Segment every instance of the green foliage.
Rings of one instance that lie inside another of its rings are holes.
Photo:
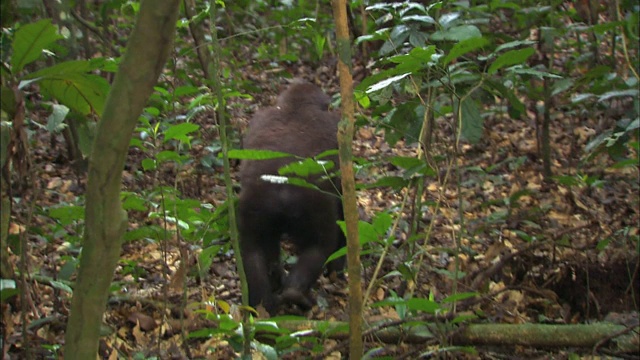
[[[482,2],[382,2],[366,8],[375,21],[369,23],[370,31],[355,41],[378,44],[370,74],[356,86],[356,99],[368,115],[359,119],[384,131],[385,141],[392,147],[404,142],[407,150],[417,143],[424,152],[384,154],[378,159],[358,159],[358,171],[371,170],[372,181],[357,184],[362,189],[397,193],[414,208],[411,218],[403,217],[404,205],[395,204],[358,223],[365,267],[384,256],[395,268],[372,280],[416,283],[430,256],[423,244],[429,242],[429,221],[440,205],[425,190],[425,184],[452,179],[481,198],[485,184],[503,185],[511,180],[502,175],[532,166],[531,153],[514,158],[498,149],[493,163],[459,168],[456,161],[465,156],[460,148],[484,145],[493,130],[489,124],[512,121],[528,125],[547,97],[557,101],[553,110],[573,118],[598,114],[617,114],[603,120],[603,129],[587,140],[580,170],[552,178],[557,184],[573,190],[593,191],[607,186],[607,178],[588,169],[603,154],[613,160],[612,167],[634,169],[638,164],[640,120],[638,78],[622,76],[621,67],[637,70],[638,10],[624,1],[623,19],[592,25],[567,25],[566,19],[577,15],[571,8],[543,6],[531,1],[518,2],[490,1]],[[222,82],[224,104],[206,89],[188,25],[200,26],[208,17],[208,2],[199,2],[196,17],[181,20],[174,60],[166,70],[136,128],[129,171],[134,180],[143,182],[144,190],[122,191],[122,204],[135,226],[125,233],[126,241],[160,242],[178,239],[197,251],[197,276],[205,279],[215,258],[230,251],[228,201],[213,204],[186,195],[177,176],[188,169],[187,182],[199,176],[220,178],[221,146],[215,134],[219,128],[211,112],[230,106],[244,107],[242,100],[259,91],[252,68],[261,76],[272,67],[286,77],[291,76],[288,64],[305,62],[316,67],[331,50],[333,20],[326,1],[245,1],[225,2],[224,14],[213,25],[221,30],[223,47],[215,49],[225,61]],[[117,69],[120,41],[107,44],[93,60],[65,60],[77,40],[91,33],[73,34],[47,20],[19,23],[2,33],[2,111],[2,150],[6,149],[11,119],[17,111],[12,85],[25,95],[27,118],[35,118],[43,108],[47,123],[30,125],[55,135],[68,129],[70,118],[78,123],[82,153],[89,156],[95,117],[103,112],[109,84],[105,77]],[[526,208],[527,198],[539,195],[537,190],[522,188],[491,199],[478,199],[480,209],[492,209],[478,218],[466,219],[462,200],[458,219],[449,219],[455,226],[454,236],[478,242],[510,231],[525,242],[539,241],[546,223],[540,218],[551,210],[549,204]],[[68,294],[77,267],[84,221],[82,196],[38,209],[38,216],[48,219],[47,225],[30,229],[34,238],[49,245],[63,243],[55,270],[41,281]],[[301,348],[317,353],[324,351],[321,335],[287,331],[275,319],[254,322],[252,331],[266,334],[267,341],[251,338],[252,345],[268,359],[294,355]],[[441,300],[410,293],[399,295],[390,288],[386,298],[372,306],[393,308],[402,319],[413,320],[418,316],[449,311],[452,304],[477,294],[455,293]],[[216,326],[188,333],[190,338],[225,337],[239,352],[243,340],[238,322],[230,315],[229,304],[215,298],[196,312]],[[139,1],[111,0],[94,5],[95,24],[110,35],[129,32],[139,8]],[[338,166],[326,158],[337,154],[333,151],[311,159],[299,158],[268,179],[311,188],[318,188],[302,179],[309,175],[332,176]],[[586,47],[582,34],[593,32],[602,44],[613,34],[618,42],[624,33],[630,47],[628,64],[620,64],[621,55],[600,54],[600,59]],[[286,158],[291,154],[262,150],[231,150],[228,157],[244,161]],[[600,252],[621,239],[631,242],[640,254],[640,243],[634,229],[627,227],[598,242]],[[120,272],[137,280],[147,276],[147,269],[134,260],[121,260]],[[473,247],[437,248],[444,256],[479,255]],[[18,294],[14,282],[0,278],[0,301]],[[467,273],[438,266],[429,270],[455,281]],[[345,247],[332,255],[328,261],[346,255]],[[242,47],[251,47],[250,56],[240,57]],[[437,349],[449,352],[469,350],[453,347]],[[435,138],[431,130],[437,129],[445,137]],[[458,317],[452,323],[468,321],[468,317]],[[566,63],[555,63],[559,52]],[[123,285],[115,283],[111,290],[120,291]],[[407,327],[425,325],[414,320]],[[532,29],[539,30],[539,38],[533,38]],[[50,345],[52,357],[59,350]],[[44,102],[30,94],[42,94]]]
[[[52,25],[51,20],[47,19],[43,19],[35,23],[23,25],[15,32],[14,39],[12,43],[11,69],[13,74],[17,74],[21,72],[26,65],[40,58],[44,49],[52,45],[57,40],[63,37],[58,34],[56,27]]]

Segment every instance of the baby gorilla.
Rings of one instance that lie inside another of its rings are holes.
[[[295,304],[305,311],[312,307],[309,297],[310,290],[322,272],[323,266],[329,255],[345,245],[345,238],[335,221],[343,219],[342,207],[339,197],[341,187],[339,178],[323,179],[323,174],[312,175],[305,180],[314,184],[323,191],[286,184],[280,184],[262,180],[261,175],[278,175],[278,169],[296,160],[292,158],[243,161],[240,171],[241,191],[239,198],[238,213],[241,251],[249,289],[249,305],[256,307],[261,303],[270,315],[275,315],[282,303]],[[276,106],[260,110],[253,117],[243,141],[244,148],[279,151],[305,158],[316,156],[324,151],[337,148],[337,125],[340,119],[339,114],[327,110],[331,99],[316,86],[308,83],[294,83],[278,97]],[[284,234],[292,241],[298,254],[298,260],[286,278],[280,260],[280,243]],[[328,264],[328,272],[339,271],[344,267],[344,256]],[[337,155],[330,158],[338,168]]]

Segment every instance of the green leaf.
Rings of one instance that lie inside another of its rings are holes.
[[[272,175],[263,175],[260,179],[274,183],[283,183],[279,178],[283,178],[284,183],[301,187],[307,188],[315,190],[320,190],[315,184],[307,182],[307,181],[301,178],[291,177],[283,177]]]
[[[48,118],[46,127],[49,132],[54,133],[58,133],[63,130],[67,126],[64,122],[66,117],[69,112],[69,108],[63,105],[57,104],[52,105],[53,110],[51,114]]]
[[[452,27],[443,31],[437,31],[432,34],[430,38],[433,41],[451,41],[458,42],[474,38],[481,38],[482,34],[478,28],[474,25],[461,25]]]
[[[384,236],[387,232],[391,225],[393,220],[390,214],[386,212],[379,212],[372,221],[373,228],[379,236]]]
[[[501,51],[517,47],[520,47],[524,45],[527,46],[533,46],[537,43],[535,41],[527,40],[515,40],[517,41],[513,41],[502,44],[495,49],[495,53],[501,52]]]
[[[379,179],[373,184],[367,184],[363,187],[366,188],[389,187],[395,190],[401,189],[409,184],[409,180],[398,176],[386,176]]]
[[[441,306],[437,303],[433,301],[427,299],[419,298],[411,298],[407,300],[406,305],[409,310],[420,311],[430,313],[435,313],[436,311],[441,309]]]
[[[463,55],[483,47],[488,44],[489,44],[489,40],[483,37],[478,38],[472,38],[461,41],[455,44],[447,55],[443,60],[443,65],[448,65],[452,61]]]
[[[423,165],[423,161],[415,157],[396,156],[391,158],[391,163],[396,166],[402,168],[406,170],[414,168]]]
[[[468,97],[463,100],[461,112],[462,122],[461,135],[472,144],[477,144],[483,136],[483,119],[480,114],[480,110],[477,103],[474,99]]]
[[[153,159],[147,158],[146,158],[141,161],[141,165],[142,165],[144,171],[147,171],[156,169],[156,163]]]
[[[24,66],[38,59],[41,55],[43,50],[54,42],[63,37],[57,33],[56,27],[52,24],[50,19],[45,19],[34,23],[23,25],[16,31],[12,45],[11,68],[14,75],[23,70]]]
[[[602,102],[613,98],[622,97],[630,97],[634,98],[638,97],[638,93],[639,93],[638,89],[629,89],[625,90],[620,90],[610,91],[603,94],[599,96],[598,101],[598,102]]]
[[[14,280],[8,279],[0,279],[0,301],[4,303],[4,302],[10,298],[19,294],[19,290],[16,288],[16,284]]]
[[[464,293],[459,293],[452,295],[449,296],[442,300],[443,303],[450,303],[459,301],[474,297],[478,295],[478,293],[474,292],[462,292]]]
[[[251,160],[264,160],[281,158],[288,157],[293,157],[293,155],[286,153],[277,151],[267,150],[243,149],[233,149],[228,152],[228,156],[230,159]],[[217,156],[222,157],[222,152]]]
[[[402,18],[403,21],[415,21],[420,22],[426,24],[434,24],[436,23],[434,19],[430,16],[426,15],[410,15]]]
[[[56,219],[64,226],[70,225],[77,221],[84,220],[84,207],[80,206],[73,206],[61,206],[49,209],[49,217]]]
[[[555,96],[564,92],[574,86],[574,79],[567,79],[569,78],[553,82],[552,91],[551,96]]]
[[[84,157],[89,157],[92,149],[93,144],[96,134],[97,123],[86,118],[81,119],[74,119],[75,123],[77,127],[78,137],[78,146],[81,152]]]
[[[147,209],[146,203],[145,199],[140,196],[136,193],[123,193],[123,201],[122,205],[124,210],[146,211]]]
[[[41,89],[44,93],[83,115],[86,115],[92,112],[101,115],[104,109],[104,103],[110,87],[106,79],[97,75],[84,73],[88,66],[87,62],[71,62],[57,65],[43,70],[35,74],[40,75],[32,80],[20,82],[20,88],[32,82],[39,82]],[[69,63],[76,63],[84,71],[72,71],[73,64]]]
[[[338,149],[331,149],[322,152],[314,157],[316,159],[321,159],[332,156],[337,155],[338,155]]]
[[[517,65],[508,69],[509,72],[521,75],[525,75],[534,76],[540,78],[545,78],[562,79],[562,77],[558,75],[549,72],[543,71],[538,70],[526,67],[522,65]]]
[[[411,74],[409,73],[406,73],[399,75],[388,78],[378,82],[378,83],[371,85],[366,91],[367,93],[371,93],[385,88],[398,81]]]
[[[76,74],[68,76],[55,78],[42,79],[40,83],[43,91],[49,94],[60,102],[83,115],[94,113],[101,116],[104,110],[104,104],[110,87],[106,79],[100,76],[91,74]]]
[[[67,61],[48,67],[43,68],[27,75],[24,79],[53,78],[59,77],[65,74],[69,74],[88,73],[97,69],[101,69],[104,64],[99,62],[83,60],[74,60],[70,61]]]
[[[175,97],[179,97],[191,95],[195,94],[199,92],[199,88],[194,86],[182,86],[178,87],[174,90],[173,94]]]
[[[346,256],[346,246],[345,246],[341,248],[328,257],[325,263],[326,264],[334,260],[343,256]]]
[[[16,289],[16,285],[15,280],[9,279],[0,279],[0,292],[1,290],[12,289]]]
[[[175,151],[167,150],[166,150],[159,152],[156,156],[157,164],[169,161],[174,161],[178,163],[182,163],[189,158],[187,157],[189,156],[181,155]]]
[[[499,56],[491,65],[488,71],[488,74],[494,74],[500,69],[504,67],[523,63],[531,56],[535,53],[535,49],[533,47],[523,48],[524,49],[512,50],[507,52]]]
[[[190,137],[187,135],[198,130],[200,127],[199,125],[191,123],[182,123],[180,124],[174,125],[168,128],[164,133],[164,142],[171,141],[169,140],[175,139],[181,142],[186,144],[190,144]]]
[[[307,158],[301,161],[295,161],[288,164],[280,168],[277,172],[281,175],[294,174],[301,177],[308,177],[309,175],[320,174],[327,174],[334,166],[333,162],[329,161],[323,161],[319,162],[311,158]]]
[[[358,224],[359,241],[361,245],[367,244],[367,243],[376,241],[380,238],[380,234],[378,233],[373,225],[367,222],[363,221],[359,221]]]
[[[74,293],[73,292],[73,290],[66,284],[62,282],[53,280],[51,281],[50,282],[51,286],[56,289],[61,290],[70,294]]]

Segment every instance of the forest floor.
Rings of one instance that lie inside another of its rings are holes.
[[[439,301],[456,292],[479,292],[478,300],[456,311],[478,315],[481,322],[571,324],[607,320],[625,323],[637,321],[640,282],[637,238],[640,220],[637,167],[614,169],[606,155],[584,162],[586,142],[604,128],[600,113],[583,120],[557,114],[551,127],[553,175],[588,176],[601,180],[601,186],[569,185],[544,181],[534,122],[495,118],[485,119],[485,135],[478,145],[463,145],[458,162],[460,172],[448,174],[457,181],[444,180],[448,168],[438,169],[439,177],[426,180],[424,202],[415,236],[410,238],[415,190],[396,192],[386,188],[361,188],[357,194],[362,220],[369,221],[384,210],[400,218],[390,234],[395,238],[367,300],[367,306],[395,294]],[[115,349],[128,356],[137,353],[164,358],[225,358],[235,356],[230,344],[214,337],[184,340],[182,331],[192,332],[213,325],[197,312],[203,302],[212,300],[240,305],[240,287],[232,252],[218,255],[205,279],[194,275],[200,249],[172,239],[167,243],[143,241],[125,243],[121,263],[135,263],[145,276],[135,276],[119,265],[114,281],[127,291],[111,298],[104,319],[112,330],[100,345],[106,358]],[[202,143],[190,150],[194,161],[178,174],[169,164],[154,174],[135,175],[143,155],[132,148],[123,179],[125,191],[140,192],[156,184],[175,185],[184,196],[217,206],[226,200],[220,167],[213,175],[196,168],[205,146],[218,138],[212,116],[195,120],[202,128]],[[86,173],[78,176],[66,159],[61,137],[53,147],[50,135],[39,132],[32,159],[37,172],[37,188],[42,189],[36,203],[43,208],[63,202],[73,202],[86,186]],[[355,155],[380,165],[359,169],[356,182],[369,185],[382,176],[401,174],[399,168],[380,162],[392,155],[416,156],[417,146],[400,141],[392,147],[385,142],[383,131],[371,124],[356,129]],[[43,322],[34,326],[34,344],[62,344],[70,296],[46,284],[33,281],[30,306]],[[348,321],[346,280],[332,281],[322,276],[314,292],[318,305],[302,316],[315,320]],[[477,354],[452,353],[449,358],[546,358],[565,359],[576,353],[590,353],[591,349],[537,349],[520,346],[476,347]],[[29,267],[41,274],[55,277],[68,250],[63,238],[47,243],[35,234],[30,238]],[[265,78],[263,74],[248,74],[264,91],[253,99],[233,108],[233,124],[240,132],[258,107],[271,105],[284,81],[275,72]],[[382,347],[376,355],[397,358],[415,358],[437,346],[405,343],[383,344],[370,337],[366,348]],[[314,70],[304,66],[281,70],[318,83],[330,94],[338,93],[332,64]],[[366,306],[366,323],[402,318],[395,308]],[[365,288],[370,285],[381,248],[362,257]],[[345,343],[327,339],[325,349],[335,346],[326,358],[346,355]],[[420,267],[413,281],[400,273],[405,263]],[[150,220],[143,214],[130,214],[131,229]],[[435,136],[442,143],[452,142],[452,136],[442,125]],[[460,234],[459,213],[464,212],[464,234],[457,245],[453,235]],[[41,214],[35,214],[34,223],[50,222]],[[454,285],[452,278],[457,266],[460,280]],[[309,355],[304,352],[289,355],[291,359]],[[20,311],[7,315],[19,322]],[[27,205],[15,207],[26,216]],[[444,155],[447,146],[433,150]],[[185,300],[186,308],[177,306]]]

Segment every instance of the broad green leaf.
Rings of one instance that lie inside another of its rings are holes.
[[[455,26],[443,31],[437,31],[433,33],[429,38],[433,41],[451,41],[458,42],[474,38],[481,38],[482,34],[478,28],[474,25],[462,25],[458,26]]]
[[[320,190],[315,184],[308,182],[302,178],[290,177],[280,177],[273,175],[264,175],[260,177],[262,180],[269,181],[275,183],[280,183],[280,179],[279,181],[278,178],[284,178],[286,183],[292,185],[315,190]]]
[[[156,169],[156,163],[153,159],[147,158],[146,158],[141,161],[141,165],[142,165],[144,171],[147,171]]]
[[[464,293],[459,293],[452,295],[449,296],[442,300],[443,303],[450,303],[463,300],[470,298],[472,298],[478,295],[478,293],[474,292],[462,292]]]
[[[160,152],[156,155],[156,159],[158,163],[161,163],[169,161],[174,161],[178,163],[183,163],[188,157],[184,155],[180,155],[180,154],[174,151],[166,150]]]
[[[4,302],[19,293],[19,291],[16,286],[15,280],[9,279],[0,279],[0,301]]]
[[[390,214],[386,212],[379,212],[372,221],[372,224],[377,234],[383,237],[391,226],[393,220]]]
[[[518,41],[513,41],[502,44],[496,48],[494,53],[496,53],[500,52],[504,50],[510,49],[523,46],[532,46],[536,44],[536,42],[535,41],[527,40],[516,40]]]
[[[11,289],[16,289],[16,285],[15,280],[9,279],[0,279],[0,290]]]
[[[358,221],[358,229],[359,241],[361,245],[368,244],[366,243],[372,242],[379,241],[380,235],[376,230],[373,225],[367,222],[363,221]]]
[[[44,19],[34,23],[23,25],[16,31],[12,45],[11,67],[13,75],[19,73],[26,65],[38,59],[41,55],[43,50],[54,42],[63,37],[57,33],[56,27],[52,24],[50,19]]]
[[[483,37],[478,38],[472,38],[461,41],[455,44],[447,55],[443,60],[443,65],[448,65],[452,61],[465,54],[483,47],[488,44],[489,44],[489,40]]]
[[[97,123],[93,121],[86,118],[80,119],[75,119],[71,120],[77,125],[78,139],[78,146],[81,152],[84,157],[89,157],[92,149],[94,139],[96,135]]]
[[[122,193],[123,200],[122,205],[124,210],[147,211],[146,200],[136,193]]]
[[[332,261],[343,256],[346,256],[346,246],[342,247],[329,256],[325,262],[325,264],[327,264]]]
[[[294,174],[301,177],[306,177],[310,175],[319,174],[325,174],[329,172],[334,166],[333,162],[329,161],[316,161],[310,158],[305,159],[300,161],[295,161],[288,164],[280,168],[277,172],[281,175]]]
[[[70,72],[53,74],[31,80],[31,82],[39,81],[42,92],[83,115],[91,114],[91,112],[101,115],[104,109],[104,103],[109,89],[109,85],[106,79],[96,75],[84,73]],[[23,81],[19,86],[23,86],[29,81]]]
[[[397,81],[398,81],[410,75],[409,73],[391,77],[387,79],[381,81],[376,84],[371,85],[367,90],[367,93],[371,93],[383,89]]]
[[[491,65],[488,71],[488,74],[494,74],[500,69],[504,67],[523,63],[531,56],[535,53],[535,49],[532,47],[509,51],[499,56]]]
[[[552,87],[552,91],[551,96],[555,96],[562,93],[571,88],[574,84],[574,79],[572,79],[566,78],[568,79],[564,79],[554,82]]]
[[[562,79],[562,77],[558,75],[549,72],[543,71],[538,70],[526,67],[522,65],[516,65],[506,70],[509,72],[521,75],[525,75],[534,76],[540,78],[545,78]]]
[[[176,88],[174,92],[173,91],[174,96],[179,97],[195,94],[199,92],[201,90],[197,87],[193,86],[181,86]]]
[[[61,206],[49,209],[49,217],[56,219],[64,226],[70,225],[75,222],[84,219],[84,207],[80,206],[73,206]]]
[[[418,29],[412,29],[409,33],[409,43],[415,48],[422,48],[425,44],[427,41],[427,37],[426,33],[423,32]]]
[[[467,96],[462,103],[462,107],[461,111],[462,121],[461,136],[473,144],[478,143],[483,134],[483,119],[481,116],[477,101]]]
[[[277,151],[267,150],[243,149],[235,149],[229,150],[228,155],[229,159],[251,160],[264,160],[281,158],[288,157],[293,157],[293,155],[286,153]],[[222,152],[217,156],[222,157]]]
[[[396,157],[391,158],[391,164],[404,169],[406,170],[423,165],[423,161],[415,157],[394,156]]]
[[[323,152],[315,156],[314,158],[318,159],[322,159],[328,157],[336,155],[338,155],[338,149],[331,149],[329,150],[323,151]]]
[[[49,282],[51,284],[53,288],[60,290],[61,290],[70,294],[74,293],[73,292],[73,291],[69,286],[62,282],[53,280]]]
[[[43,68],[27,75],[23,79],[34,79],[51,77],[56,78],[64,74],[68,74],[87,73],[100,68],[105,64],[97,62],[82,60],[73,60],[64,62],[48,67]]]
[[[434,24],[436,23],[434,19],[430,16],[426,15],[410,15],[402,18],[403,21],[415,21],[427,24]]]
[[[374,183],[366,186],[366,188],[386,187],[390,187],[395,190],[398,190],[409,185],[409,180],[403,178],[398,176],[387,176],[379,179]]]
[[[183,143],[188,144],[190,143],[190,139],[188,135],[193,132],[197,131],[200,127],[199,125],[192,123],[179,123],[181,124],[174,125],[168,128],[164,133],[164,142],[171,141],[169,140],[175,139]]]
[[[135,229],[129,230],[125,233],[123,238],[125,242],[142,239],[148,239],[157,240],[161,238],[163,231],[162,231],[154,225],[150,226],[143,226]]]
[[[409,310],[420,311],[430,313],[434,313],[442,307],[436,302],[431,300],[420,298],[411,298],[407,300],[406,305]]]
[[[598,101],[598,102],[602,102],[608,100],[612,98],[621,97],[630,97],[634,98],[637,97],[639,92],[638,89],[629,89],[625,90],[620,90],[610,91],[603,94],[599,96]]]
[[[48,118],[46,127],[48,132],[54,133],[58,133],[63,130],[67,126],[64,122],[66,117],[69,112],[69,108],[63,105],[57,104],[53,104],[52,109],[53,110],[51,114]]]
[[[579,103],[585,100],[596,96],[594,94],[586,93],[580,93],[575,95],[571,98],[572,103],[577,104],[575,103]]]

